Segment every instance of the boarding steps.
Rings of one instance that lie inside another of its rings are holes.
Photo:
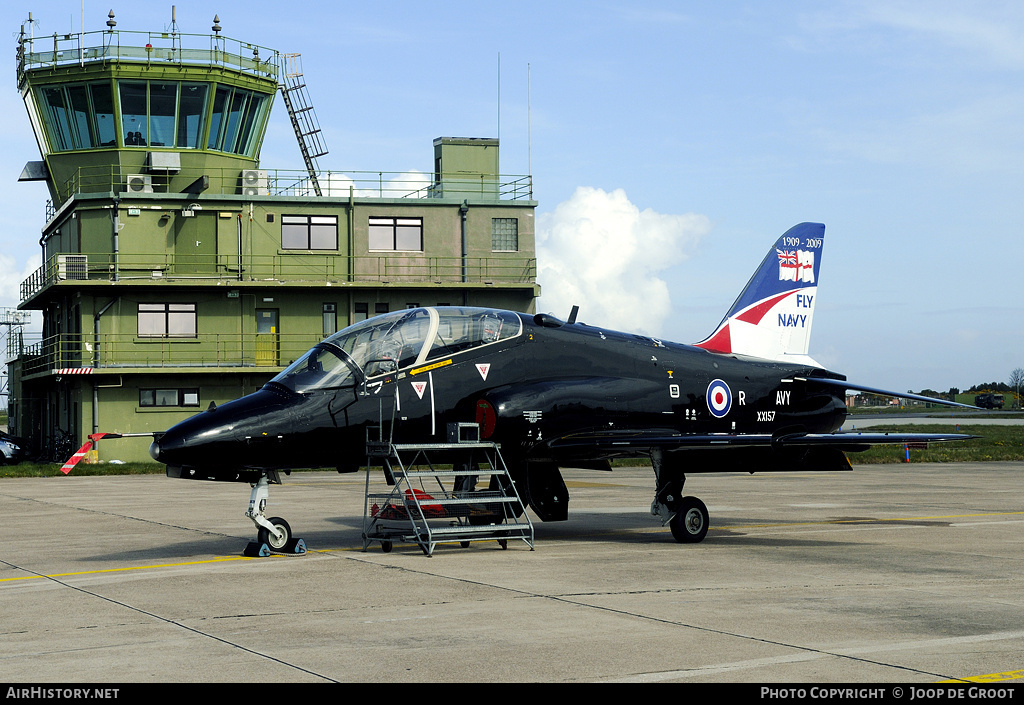
[[[521,540],[534,549],[534,529],[502,458],[498,444],[478,441],[422,444],[398,444],[387,441],[367,441],[368,466],[380,464],[390,491],[381,491],[371,486],[371,471],[367,466],[363,527],[363,550],[375,541],[380,541],[382,550],[388,553],[396,542],[417,544],[429,558],[439,543],[458,543],[464,548],[477,541],[496,541],[505,550],[509,540]],[[474,487],[480,476],[490,476],[488,489],[478,490]]]

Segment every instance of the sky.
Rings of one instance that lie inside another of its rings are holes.
[[[318,160],[324,170],[431,171],[433,139],[440,136],[500,137],[502,174],[532,174],[537,208],[538,278],[544,290],[537,309],[565,317],[576,303],[583,322],[689,344],[711,334],[777,237],[794,224],[810,220],[827,225],[810,355],[855,383],[897,390],[946,389],[1008,379],[1012,369],[1024,366],[1024,301],[1018,268],[1024,257],[1024,3],[991,1],[671,2],[520,2],[497,5],[463,2],[317,3],[294,12],[288,4],[259,0],[175,1],[178,30],[207,35],[217,13],[226,36],[301,55],[303,74],[330,154]],[[40,183],[17,183],[22,167],[39,155],[15,81],[13,60],[18,30],[32,11],[35,37],[81,30],[83,2],[60,0],[31,4],[10,0],[0,9],[0,27],[10,39],[8,87],[0,96],[0,206],[0,308],[17,306],[19,283],[37,268],[47,191]],[[120,30],[162,30],[170,27],[172,3],[85,3],[85,31],[102,30],[112,7]],[[261,153],[262,168],[302,169],[301,156],[279,96]]]

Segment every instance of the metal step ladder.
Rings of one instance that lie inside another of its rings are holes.
[[[380,541],[383,552],[390,552],[395,542],[418,544],[429,558],[439,543],[458,543],[464,548],[477,541],[496,541],[505,550],[509,540],[522,540],[534,550],[534,529],[502,458],[498,444],[473,440],[463,442],[422,444],[395,444],[389,440],[367,442],[368,465],[381,464],[390,491],[382,492],[371,489],[371,471],[367,466],[363,529],[364,552],[373,541]],[[478,478],[490,476],[487,489],[476,489]]]
[[[297,53],[282,55],[285,64],[284,81],[279,87],[295,133],[312,185],[317,196],[323,195],[318,181],[316,159],[328,153],[312,104],[307,94],[301,67],[301,55]]]

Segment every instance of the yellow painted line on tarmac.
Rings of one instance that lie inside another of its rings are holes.
[[[235,561],[264,560],[268,558],[286,558],[297,557],[292,555],[271,553],[269,557],[251,556],[230,556],[206,560],[164,564],[158,564],[146,566],[131,566],[127,567],[42,575],[30,575],[8,578],[0,578],[0,583],[49,578],[59,578],[121,572],[190,566]],[[329,553],[337,551],[362,550],[361,546],[357,548],[330,549],[320,549],[312,550],[307,548],[307,553]]]
[[[841,519],[810,522],[803,522],[768,524],[753,524],[730,526],[711,526],[709,530],[738,530],[754,528],[777,528],[807,526],[839,525],[846,524],[890,523],[924,521],[949,520],[970,518],[1024,515],[1024,511],[1016,511],[1014,512],[986,513],[954,515],[884,518],[869,518]]]
[[[148,566],[136,566],[117,568],[55,574],[43,575],[31,575],[0,579],[0,583],[47,578],[57,578],[121,572],[185,566],[206,564],[239,560],[252,560],[252,558],[244,556],[234,556],[208,560],[166,564],[160,564]]]
[[[1016,671],[1011,671],[995,673],[940,681],[937,683],[960,683],[964,682],[977,683],[990,683],[1001,682],[1020,679],[1024,679],[1024,670],[1018,670]]]

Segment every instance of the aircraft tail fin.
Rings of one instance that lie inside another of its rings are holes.
[[[695,345],[712,352],[741,354],[775,361],[803,363],[821,367],[808,356],[808,351],[824,238],[824,224],[802,223],[789,229],[776,241],[725,317],[711,336]]]

